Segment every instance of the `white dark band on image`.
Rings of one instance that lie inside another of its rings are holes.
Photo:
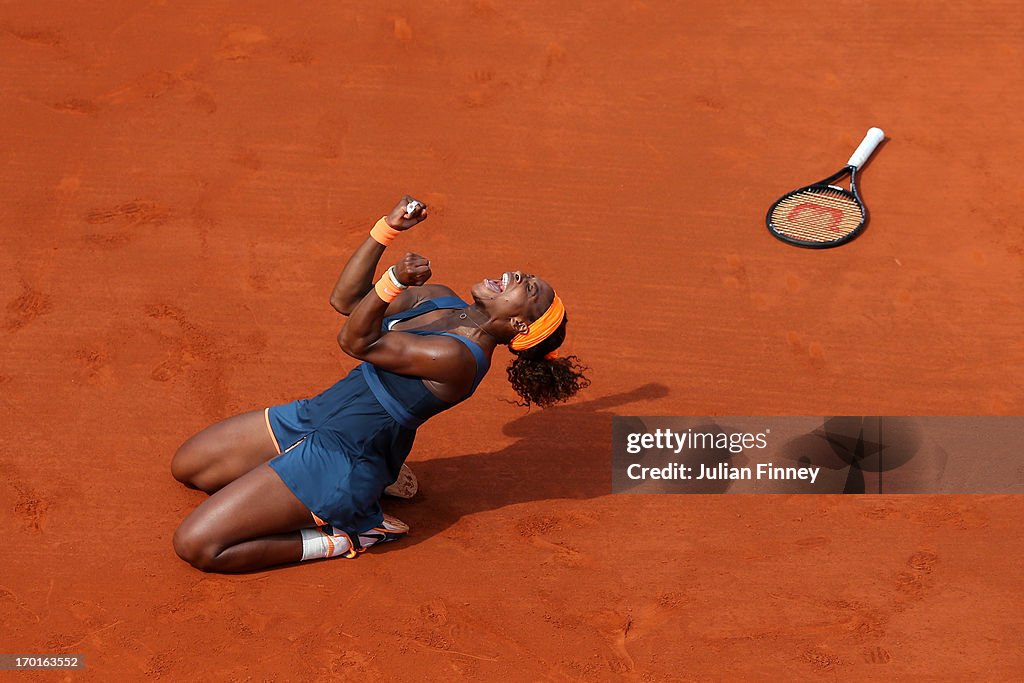
[[[24,654],[0,654],[0,671],[13,670],[52,670],[85,669],[85,654],[52,654],[26,653]]]
[[[969,416],[951,417],[875,416],[792,417],[641,417],[613,416],[612,470],[613,493],[840,493],[903,494],[1024,493],[1024,469],[1019,465],[1020,440],[1024,432],[1024,417]]]

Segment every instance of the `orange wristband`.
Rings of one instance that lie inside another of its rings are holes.
[[[386,217],[383,217],[378,220],[369,233],[373,239],[384,246],[389,246],[394,239],[399,235],[401,231],[395,229],[388,225],[386,221]]]
[[[374,288],[376,293],[384,302],[389,303],[393,301],[406,287],[400,287],[396,285],[397,279],[393,277],[392,272],[393,267],[388,269],[376,283]]]

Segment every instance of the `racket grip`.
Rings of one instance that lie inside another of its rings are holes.
[[[884,138],[884,133],[879,127],[870,128],[862,141],[848,161],[847,165],[859,168],[871,155]]]

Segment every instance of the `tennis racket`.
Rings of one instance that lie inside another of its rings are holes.
[[[856,182],[857,172],[884,138],[883,130],[873,126],[868,132],[845,166],[835,174],[813,184],[792,191],[779,198],[770,208],[766,217],[766,224],[772,235],[787,243],[808,248],[826,248],[839,246],[852,240],[862,232],[867,222],[867,210],[857,191]],[[850,178],[850,191],[834,184],[848,174]]]

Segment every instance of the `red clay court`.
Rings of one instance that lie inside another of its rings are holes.
[[[604,1],[574,8],[490,0],[350,5],[200,2],[8,3],[0,11],[0,217],[0,414],[6,437],[0,446],[0,653],[85,653],[85,671],[23,672],[16,680],[426,680],[1013,679],[1024,673],[1018,640],[1024,510],[1013,496],[618,496],[609,494],[612,415],[1011,415],[1024,413],[1024,234],[1017,166],[1024,155],[1024,18],[1015,2],[752,3]],[[384,508],[413,526],[413,536],[353,560],[332,560],[241,576],[203,575],[175,557],[170,538],[179,521],[204,498],[171,479],[169,460],[182,440],[223,416],[316,394],[354,367],[334,341],[343,320],[327,304],[333,281],[366,230],[406,191],[430,202],[431,219],[403,237],[384,263],[410,249],[431,258],[435,281],[465,293],[472,282],[521,267],[555,285],[573,318],[566,348],[591,366],[592,387],[566,406],[528,412],[511,404],[503,350],[475,398],[422,429],[409,462],[421,481],[420,496]],[[783,245],[764,229],[764,212],[781,193],[837,170],[872,124],[889,134],[860,179],[872,224],[844,248],[818,252]]]

